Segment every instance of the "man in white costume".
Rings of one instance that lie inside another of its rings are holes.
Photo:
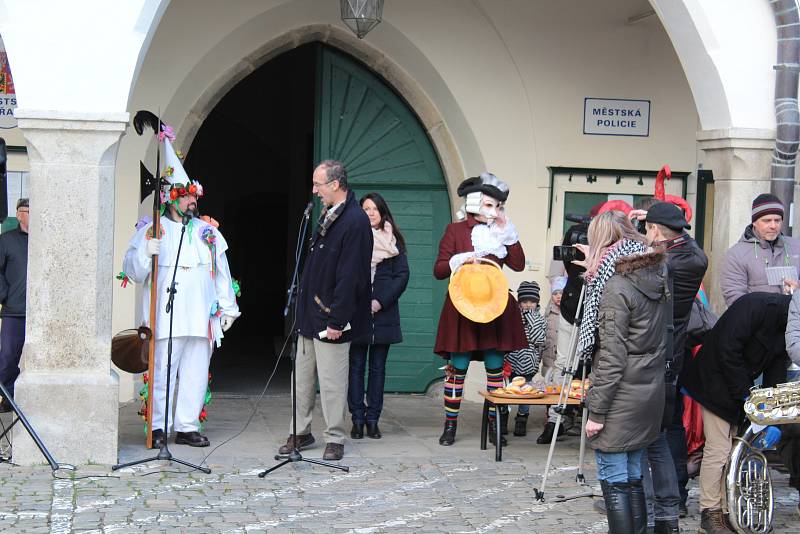
[[[196,217],[198,200],[204,193],[198,181],[190,181],[169,141],[165,138],[166,165],[162,215],[160,219],[160,238],[153,238],[152,223],[141,226],[131,240],[124,258],[124,272],[132,281],[149,287],[152,255],[159,255],[157,288],[155,364],[152,405],[153,448],[159,448],[166,437],[164,431],[167,354],[170,320],[166,307],[182,229],[185,222],[186,228],[178,262],[173,310],[170,400],[175,398],[176,377],[180,380],[177,396],[169,422],[176,432],[175,443],[199,447],[209,446],[209,439],[200,433],[199,416],[203,407],[208,383],[208,371],[214,343],[220,345],[223,334],[240,314],[234,293],[228,262],[226,258],[227,242],[216,228]],[[143,290],[143,325],[149,322],[150,290]]]

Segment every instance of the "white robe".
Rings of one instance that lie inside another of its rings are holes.
[[[226,257],[227,243],[220,232],[200,219],[194,219],[191,224],[191,239],[188,225],[184,238],[176,278],[176,292],[174,301],[173,338],[186,336],[201,337],[220,343],[223,334],[219,325],[221,314],[237,318],[240,314],[231,283],[231,275]],[[169,315],[166,311],[167,291],[172,278],[181,232],[182,224],[162,215],[161,220],[162,235],[158,262],[156,340],[165,339],[169,336]],[[149,286],[151,266],[151,259],[146,252],[147,231],[152,227],[152,223],[139,229],[131,240],[123,262],[123,270],[133,282],[140,284],[147,284],[142,293],[143,316],[142,324],[149,325],[150,296]],[[216,238],[216,273],[212,277],[212,253],[207,243],[201,237],[206,228],[210,228]],[[222,313],[214,316],[217,306]]]

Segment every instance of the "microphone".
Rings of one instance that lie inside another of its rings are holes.
[[[196,215],[193,210],[187,209],[184,213],[182,217],[182,223],[183,225],[187,225]]]
[[[311,212],[314,206],[314,205],[313,201],[309,201],[306,207],[303,215],[305,219],[309,218]]]

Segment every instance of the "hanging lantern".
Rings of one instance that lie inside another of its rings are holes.
[[[341,19],[356,35],[359,39],[363,39],[366,34],[381,22],[384,0],[340,0],[341,12]]]

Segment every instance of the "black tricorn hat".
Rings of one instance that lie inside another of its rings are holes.
[[[493,174],[486,172],[477,177],[472,177],[465,180],[460,184],[457,190],[457,194],[462,197],[474,192],[481,192],[504,203],[507,199],[509,194],[509,189],[506,183],[501,181]]]

